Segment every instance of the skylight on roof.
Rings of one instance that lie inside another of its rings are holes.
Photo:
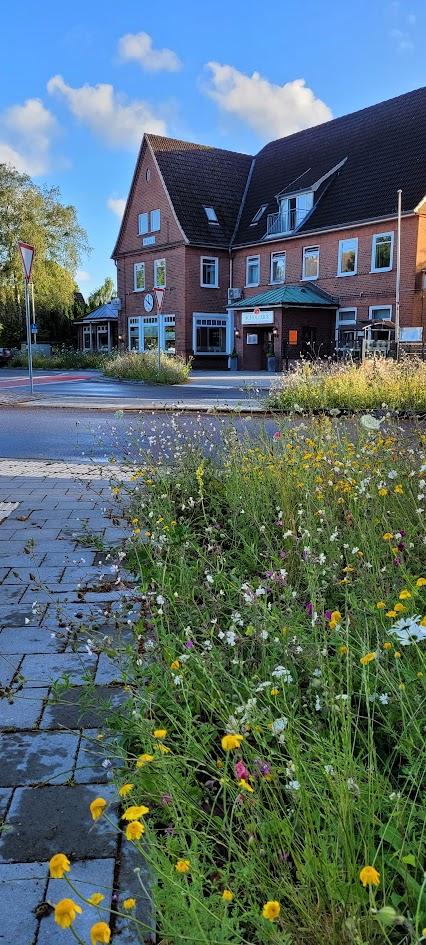
[[[261,205],[261,206],[257,211],[252,220],[250,225],[254,225],[258,223],[267,208],[267,205]]]
[[[207,207],[205,206],[204,208],[207,218],[210,223],[216,224],[219,222],[215,211],[213,207]]]

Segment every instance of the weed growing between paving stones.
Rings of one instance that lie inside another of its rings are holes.
[[[398,363],[390,359],[378,358],[368,359],[361,366],[350,363],[344,365],[329,361],[299,362],[296,370],[283,378],[271,393],[269,404],[276,409],[285,411],[294,410],[310,411],[335,410],[359,411],[388,409],[411,413],[424,413],[426,409],[426,363],[414,357],[405,357]]]
[[[150,467],[137,474],[146,492],[133,511],[134,542],[147,609],[144,622],[152,634],[134,660],[133,696],[129,711],[121,715],[122,741],[130,762],[117,783],[130,805],[147,804],[144,855],[151,865],[158,935],[170,944],[185,943],[332,945],[417,945],[426,937],[425,881],[422,862],[425,699],[425,548],[423,530],[426,467],[417,440],[402,444],[400,432],[360,431],[355,443],[341,436],[324,420],[262,438],[255,446],[228,433],[226,461],[219,465],[188,444],[177,467]]]

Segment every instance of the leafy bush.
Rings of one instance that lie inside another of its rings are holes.
[[[118,781],[128,804],[149,804],[142,854],[153,870],[158,937],[170,943],[229,945],[420,945],[426,924],[424,863],[425,695],[424,527],[425,466],[416,441],[401,443],[401,433],[359,431],[352,441],[340,437],[328,419],[297,429],[283,429],[255,443],[240,442],[232,429],[216,463],[187,442],[181,443],[175,467],[149,465],[135,474],[144,487],[133,495],[134,560],[139,566],[146,611],[139,632],[151,627],[151,640],[138,635],[138,651],[126,679],[133,698],[119,720],[128,761]]]
[[[108,376],[116,378],[140,380],[163,384],[175,384],[187,382],[192,364],[178,356],[173,356],[162,353],[160,361],[160,372],[158,368],[157,352],[140,353],[136,352],[126,352],[118,355],[114,360],[106,362],[103,372]]]
[[[406,358],[397,363],[391,359],[376,358],[367,360],[361,365],[357,366],[351,363],[346,365],[324,362],[304,362],[291,374],[283,378],[282,382],[273,390],[269,404],[279,410],[289,410],[300,408],[306,411],[337,409],[356,411],[379,409],[385,406],[394,410],[420,412],[426,411],[426,363],[416,358]]]
[[[93,351],[89,352],[78,351],[73,349],[53,349],[50,356],[46,356],[36,353],[33,354],[32,362],[34,369],[102,369],[106,360],[112,356]],[[11,367],[28,367],[28,356],[24,351],[14,356],[11,363]]]

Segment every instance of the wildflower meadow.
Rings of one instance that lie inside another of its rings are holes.
[[[187,440],[174,463],[145,462],[135,474],[130,517],[134,535],[128,557],[140,576],[144,610],[137,629],[126,681],[131,700],[115,721],[117,743],[125,763],[115,778],[123,843],[134,843],[150,869],[155,931],[141,927],[128,909],[136,940],[181,945],[417,945],[426,940],[425,808],[426,571],[424,525],[426,488],[425,441],[418,429],[401,430],[367,416],[349,431],[328,419],[283,425],[255,440],[237,436],[231,425],[214,453]],[[76,907],[66,899],[58,923],[78,930]],[[91,804],[92,820],[112,818],[102,796]],[[109,927],[100,916],[91,942],[109,942]],[[65,882],[72,880],[72,862],[58,862]]]

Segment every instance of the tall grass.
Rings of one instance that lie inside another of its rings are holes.
[[[157,352],[140,353],[136,352],[124,352],[105,364],[104,373],[108,376],[125,380],[130,379],[146,381],[151,383],[172,384],[184,383],[189,378],[191,363],[179,356],[172,356],[161,352],[160,361],[160,370],[158,366],[158,359]]]
[[[34,369],[101,369],[109,356],[96,351],[88,352],[79,351],[72,349],[54,349],[50,355],[42,355],[37,353],[33,353],[32,361]],[[21,352],[13,357],[10,367],[28,367],[28,356],[25,352]]]
[[[308,411],[336,409],[354,411],[388,408],[394,410],[421,413],[426,412],[426,363],[416,358],[406,358],[397,363],[391,359],[375,358],[366,360],[363,364],[358,366],[351,363],[344,365],[327,362],[304,362],[292,373],[284,378],[271,394],[270,404],[278,410],[302,409]]]
[[[120,716],[121,740],[129,760],[119,779],[132,785],[128,802],[149,804],[143,853],[152,870],[159,940],[178,945],[326,945],[419,945],[426,925],[424,866],[425,696],[425,555],[424,534],[425,467],[419,441],[401,441],[399,433],[360,433],[350,442],[324,420],[296,429],[283,428],[256,443],[239,442],[233,430],[215,463],[188,442],[181,444],[178,466],[141,468],[142,498],[133,500],[134,558],[139,567],[146,612],[138,633],[150,630],[150,639],[140,640],[128,683],[133,694],[128,713]],[[267,919],[263,908],[269,902],[279,902],[279,916]],[[366,865],[377,871],[377,883],[361,883]],[[227,733],[241,735],[233,749],[221,739]],[[413,637],[397,627],[405,619]]]

